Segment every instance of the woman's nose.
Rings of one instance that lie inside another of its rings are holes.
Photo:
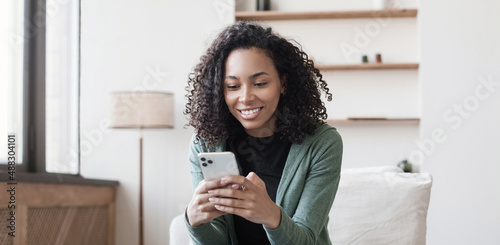
[[[239,101],[244,104],[248,104],[255,100],[255,96],[252,89],[245,86],[244,86],[239,97]]]

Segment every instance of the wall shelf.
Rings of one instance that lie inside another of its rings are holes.
[[[365,64],[347,64],[329,65],[315,64],[315,68],[326,71],[329,70],[377,70],[400,69],[418,69],[420,64],[416,63],[369,63]]]
[[[395,123],[412,123],[412,124],[416,123],[416,124],[420,123],[420,118],[350,118],[346,119],[331,119],[324,121],[327,123],[331,125],[349,124],[364,123]]]
[[[270,11],[253,11],[235,12],[235,20],[251,20],[255,21],[274,20],[301,20],[324,19],[341,19],[364,18],[388,17],[393,18],[413,18],[417,16],[418,10],[416,9],[389,9],[385,10],[369,10],[347,11],[327,11],[305,12],[292,12]]]

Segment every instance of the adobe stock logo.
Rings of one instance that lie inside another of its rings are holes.
[[[25,22],[22,33],[18,33],[12,32],[9,33],[8,39],[13,49],[17,52],[22,52],[24,43],[29,39],[34,37],[39,34],[41,28],[45,27],[47,18],[51,18],[57,16],[62,8],[69,8],[67,6],[70,2],[70,0],[48,0],[45,2],[39,1],[36,3],[39,8],[30,18],[25,18],[24,21]]]
[[[479,82],[475,87],[472,94],[465,97],[462,101],[455,103],[448,109],[444,112],[442,117],[445,122],[449,124],[452,130],[456,130],[460,128],[466,120],[472,116],[480,107],[482,103],[489,99],[497,90],[500,86],[500,82],[494,82],[491,73],[488,78],[480,77],[478,78]],[[448,138],[448,133],[442,128],[439,127],[432,130],[430,138],[418,139],[414,141],[418,149],[413,150],[410,154],[409,157],[410,162],[421,164],[424,160],[435,152],[438,145],[445,142]]]
[[[361,54],[361,52],[371,44],[372,40],[379,36],[382,33],[383,29],[388,27],[392,21],[394,13],[388,10],[383,10],[383,11],[373,15],[373,19],[365,23],[365,25],[361,28],[357,26],[354,29],[355,35],[354,35],[352,43],[343,42],[339,45],[345,59],[350,62],[352,61],[352,56],[355,54]],[[388,9],[401,9],[401,4],[399,0],[394,2],[390,1]]]
[[[220,20],[223,21],[227,18],[232,20],[234,16],[232,14],[234,13],[236,6],[240,5],[241,4],[243,0],[216,0],[212,2],[212,4]]]
[[[110,133],[109,127],[111,124],[111,120],[107,117],[101,120],[98,124],[98,128],[88,130],[84,129],[81,130],[80,143],[80,153],[81,157],[85,157],[91,154],[94,148],[102,143],[106,134]],[[132,88],[131,91],[139,97],[140,95],[148,90],[153,90],[166,81],[166,79],[170,74],[167,72],[161,71],[158,64],[155,68],[151,67],[146,67],[147,74],[143,78],[140,83]],[[71,150],[71,160],[78,160],[80,156],[75,150]]]

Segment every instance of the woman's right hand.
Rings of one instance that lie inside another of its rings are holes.
[[[205,223],[207,223],[220,216],[221,216],[227,213],[219,211],[214,207],[216,205],[208,201],[210,196],[207,191],[214,189],[223,187],[226,185],[222,185],[220,179],[216,180],[208,181],[203,180],[199,183],[187,208],[187,215],[190,226],[199,226]]]

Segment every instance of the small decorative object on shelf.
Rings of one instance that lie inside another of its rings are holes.
[[[368,56],[367,55],[363,55],[362,58],[362,63],[368,63]]]
[[[269,11],[270,9],[270,0],[257,0],[257,11]]]
[[[398,162],[398,167],[402,169],[405,172],[412,172],[412,164],[410,163],[405,159],[406,160],[402,160],[399,164]]]
[[[376,63],[382,63],[382,61],[381,54],[377,53],[379,54],[376,54]]]

